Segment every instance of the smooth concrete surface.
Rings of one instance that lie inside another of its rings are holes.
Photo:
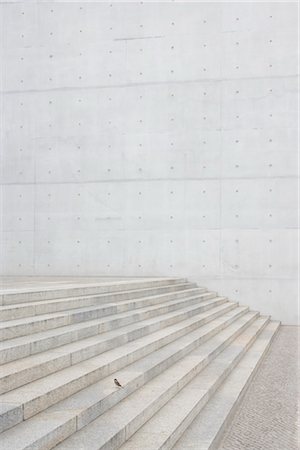
[[[297,323],[297,211],[297,3],[265,3],[119,2],[21,2],[1,3],[2,43],[2,165],[2,275],[31,276],[184,276],[287,323]]]

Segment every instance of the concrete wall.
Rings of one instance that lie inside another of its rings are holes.
[[[287,323],[296,323],[297,297],[296,272],[297,123],[297,3],[94,3],[28,2],[2,4],[2,87],[3,91],[2,174],[3,215],[2,232],[2,273],[6,275],[172,275],[185,276]]]

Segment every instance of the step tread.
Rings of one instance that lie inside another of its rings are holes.
[[[152,277],[148,278],[144,278],[138,279],[138,278],[123,280],[113,281],[106,281],[94,283],[70,283],[60,287],[56,285],[54,286],[49,286],[34,288],[27,288],[26,290],[16,289],[6,289],[0,291],[0,295],[19,294],[35,293],[44,292],[49,292],[61,290],[79,289],[83,288],[96,287],[123,285],[145,283],[172,281],[185,281],[185,278],[177,277]]]
[[[187,429],[183,435],[177,442],[173,448],[175,450],[209,450],[212,445],[217,445],[224,429],[235,410],[236,406],[243,396],[252,378],[260,364],[272,341],[280,325],[281,322],[271,321],[262,332],[252,346],[215,394],[208,404],[200,412],[193,422]],[[125,450],[125,447],[121,449]]]
[[[204,406],[211,397],[210,393],[214,387],[218,388],[224,380],[222,376],[226,376],[226,371],[232,369],[232,365],[238,356],[242,357],[249,344],[251,344],[251,337],[256,335],[257,331],[261,330],[268,320],[266,317],[260,317],[227,348],[173,398],[154,416],[142,427],[138,431],[131,439],[122,446],[122,450],[137,450],[142,441],[146,442],[143,448],[145,450],[154,450],[158,448],[171,448],[176,441],[176,432],[187,420],[200,403],[200,408]],[[172,416],[172,420],[168,419]]]
[[[202,313],[199,317],[195,317],[194,321],[189,319],[190,323],[186,322],[181,328],[172,326],[130,343],[116,349],[111,350],[89,360],[47,376],[42,379],[34,381],[13,391],[4,394],[0,397],[2,404],[10,404],[12,409],[18,406],[28,403],[31,409],[32,403],[36,398],[37,402],[42,395],[49,395],[54,391],[67,384],[94,371],[111,363],[125,355],[132,354],[134,351],[173,333],[175,337],[164,344],[166,345],[176,342],[175,348],[180,341],[184,346],[184,342],[194,338],[193,334],[203,336],[212,333],[224,326],[239,315],[246,313],[248,309],[247,307],[236,307],[236,308],[217,318],[208,323],[201,326],[192,331],[187,327],[195,322],[196,326],[209,313]],[[153,352],[147,352],[135,361],[137,361]],[[186,332],[181,335],[176,333],[181,329]],[[123,368],[129,365],[130,361],[124,363]],[[164,346],[160,346],[156,351],[160,350]],[[108,376],[105,372],[103,377]],[[85,385],[81,385],[81,390],[84,386]]]
[[[184,336],[143,358],[116,372],[116,376],[121,380],[126,387],[140,375],[157,366],[157,364],[162,362],[174,355],[180,349],[187,347],[201,336],[205,336],[205,332],[198,329]],[[81,391],[49,408],[50,412],[55,411],[68,410],[71,408],[82,409],[87,406],[95,403],[95,387],[97,392],[96,395],[97,401],[102,400],[110,393],[115,392],[116,389],[112,383],[113,375],[109,375],[108,377]],[[228,313],[227,317],[236,317],[237,320],[242,314],[248,312],[247,307],[238,307],[233,311]]]
[[[190,385],[196,382],[192,379],[195,375],[197,379],[206,369],[205,367],[199,374],[193,372],[195,367],[199,365],[203,359],[211,354],[214,347],[218,348],[223,341],[227,336],[234,335],[234,331],[238,330],[241,325],[254,314],[250,312],[219,333],[201,346],[135,392],[131,396],[126,398],[108,411],[81,430],[74,434],[57,446],[58,450],[79,448],[83,448],[82,443],[90,450],[103,448],[108,449],[111,441],[115,438],[119,445],[123,443],[130,435],[134,433],[135,429],[134,421],[140,416],[139,427],[147,420],[146,426],[153,419],[149,418],[158,411],[154,418],[161,412],[160,408],[164,409],[163,403],[157,404],[156,411],[152,407],[159,397],[171,389],[175,389],[167,400],[166,408],[172,402],[176,402],[176,407],[171,410],[175,413],[171,416],[172,420],[167,422],[172,424],[175,419],[185,411],[184,405],[177,401],[178,396],[183,392],[179,389],[191,391],[190,399],[195,400],[195,389],[191,389]],[[146,438],[138,449],[146,449],[153,439],[153,435]],[[217,364],[223,356],[223,351],[208,364],[207,369],[212,368],[212,364]],[[191,375],[191,380],[187,380],[187,384],[184,388],[184,382],[181,387],[176,388],[180,382],[189,372]],[[234,348],[236,340],[228,347],[231,351]],[[156,437],[156,429],[152,427],[152,434]],[[208,384],[204,389],[202,384],[202,391],[208,390]],[[157,421],[158,425],[164,426],[166,424]],[[158,446],[152,447],[156,449],[161,447]],[[252,330],[252,324],[248,326]]]
[[[80,296],[90,294],[96,294],[116,292],[126,289],[139,289],[149,287],[160,287],[169,284],[177,284],[187,282],[187,278],[144,278],[138,279],[104,282],[103,283],[73,284],[61,286],[52,286],[22,289],[5,289],[0,292],[0,304],[6,305],[10,304],[26,302],[30,299],[32,301],[47,300],[55,298],[64,298],[72,296]]]
[[[121,302],[118,301],[114,302],[106,303],[102,305],[92,305],[84,307],[76,308],[69,310],[44,314],[37,315],[33,317],[27,317],[5,321],[0,322],[0,329],[4,328],[8,328],[20,325],[28,324],[47,320],[52,319],[66,317],[80,313],[89,312],[103,309],[104,310],[110,307],[117,306],[124,306],[124,304],[133,304],[139,301],[144,302],[151,300],[160,298],[164,298],[164,296],[168,296],[172,293],[167,293],[146,297],[138,298],[130,300],[126,300]],[[195,292],[199,292],[202,290],[198,288],[194,288],[192,289],[188,289],[187,291]],[[181,293],[187,292],[184,290],[182,291],[177,291]],[[209,294],[208,292],[203,294]]]
[[[143,310],[148,311],[158,309],[162,307],[162,305],[171,305],[185,301],[187,302],[198,298],[200,302],[206,301],[206,297],[210,297],[215,294],[212,292],[208,292],[188,297],[184,297],[181,299],[172,299],[164,303],[160,303],[153,305],[149,305],[142,308],[139,308],[112,314],[95,319],[87,320],[83,322],[78,322],[30,334],[30,335],[23,336],[10,339],[0,342],[0,351],[10,348],[15,345],[16,346],[36,342],[43,339],[55,337],[68,332],[77,331],[102,324],[111,320],[124,317],[143,312]],[[213,297],[216,298],[226,298],[224,297]],[[138,310],[138,313],[134,312]]]
[[[3,364],[15,361],[19,359],[51,349],[58,348],[62,345],[66,344],[96,335],[112,329],[133,323],[146,318],[141,316],[148,314],[141,309],[133,313],[129,311],[86,320],[82,322],[75,322],[69,325],[63,324],[58,324],[53,328],[40,331],[20,337],[15,337],[7,339],[0,343],[0,359]],[[214,292],[206,293],[200,293],[186,301],[186,304],[203,301],[217,296]],[[165,312],[159,304],[152,306],[157,309],[148,310],[149,316],[160,315]],[[170,311],[173,309],[179,309],[180,303],[173,304],[177,299],[170,299],[167,304],[170,305]],[[183,301],[189,297],[185,294],[181,297]]]
[[[193,285],[194,283],[186,282],[188,283],[166,285],[164,286],[153,287],[149,287],[141,289],[137,289],[125,291],[112,292],[106,293],[85,295],[79,296],[62,298],[54,299],[47,300],[47,305],[52,305],[58,304],[64,302],[69,302],[87,299],[94,299],[108,298],[112,297],[116,295],[124,294],[128,295],[138,292],[142,294],[154,289],[160,289],[164,290],[168,288],[179,288],[178,291],[180,291],[180,288],[185,287],[188,289],[193,289],[193,287],[188,287]],[[41,306],[45,305],[45,301],[34,301],[30,302],[25,302],[6,305],[0,306],[0,311],[8,311],[13,310],[18,308],[35,307]],[[153,294],[156,296],[164,294]],[[172,291],[168,293],[176,292],[177,291]],[[203,289],[198,287],[196,289]],[[139,298],[143,298],[143,294],[142,296]]]
[[[56,358],[58,356],[67,355],[82,348],[88,347],[89,345],[102,342],[108,339],[133,330],[138,329],[147,324],[158,322],[164,318],[171,317],[181,314],[185,311],[194,310],[197,308],[211,305],[225,299],[224,297],[216,297],[209,300],[204,300],[195,305],[187,306],[177,310],[157,316],[153,318],[139,321],[124,327],[122,327],[91,337],[67,344],[61,346],[53,350],[49,350],[36,354],[2,365],[0,375],[0,379],[9,375],[33,366],[36,363],[40,363],[44,361],[49,361]],[[108,321],[108,318],[115,318],[115,315],[111,316],[107,316],[101,321]],[[145,311],[152,310],[152,306],[147,308],[143,308]],[[164,305],[162,304],[156,307],[161,307]],[[188,296],[187,301],[188,304]]]
[[[3,441],[7,447],[13,446],[14,450],[19,448],[16,444],[18,440],[25,437],[27,444],[36,440],[39,433],[39,439],[53,427],[53,431],[56,427],[68,422],[74,416],[81,417],[83,427],[87,419],[83,417],[88,411],[92,410],[106,398],[115,395],[128,395],[127,391],[132,385],[137,384],[137,380],[147,371],[156,366],[161,362],[165,361],[180,349],[205,335],[209,330],[205,331],[204,326],[175,341],[116,372],[116,374],[107,377],[58,403],[47,410],[7,431],[2,434]],[[240,317],[248,316],[247,319],[248,322],[256,313],[248,313],[248,307],[236,307],[235,309],[220,317],[214,321],[214,327],[225,321],[235,317],[236,322],[235,329],[239,329],[246,320],[242,321],[238,323]],[[201,346],[206,346],[206,353],[204,347],[203,354],[208,353],[213,348],[217,348],[223,342],[218,336],[220,332],[203,344],[197,344],[197,350]],[[115,375],[121,380],[125,383],[124,390],[119,390],[114,387],[112,381]],[[47,420],[48,415],[50,418],[55,417],[56,421],[51,424],[47,423],[47,429],[41,428],[37,425]],[[72,411],[73,416],[68,415]],[[230,336],[230,331],[226,333]],[[58,418],[62,421],[58,423]],[[89,420],[93,420],[92,416]]]

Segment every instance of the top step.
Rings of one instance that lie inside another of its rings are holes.
[[[114,281],[109,281],[94,283],[72,284],[66,284],[60,287],[56,286],[47,287],[29,288],[25,290],[19,289],[0,290],[0,305],[7,305],[19,303],[63,298],[97,294],[119,292],[125,290],[136,290],[151,287],[159,287],[174,284],[184,283],[187,280],[183,278],[133,278],[133,279]]]

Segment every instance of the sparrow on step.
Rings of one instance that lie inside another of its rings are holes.
[[[122,388],[123,387],[115,377],[114,382],[117,387],[121,387]]]

